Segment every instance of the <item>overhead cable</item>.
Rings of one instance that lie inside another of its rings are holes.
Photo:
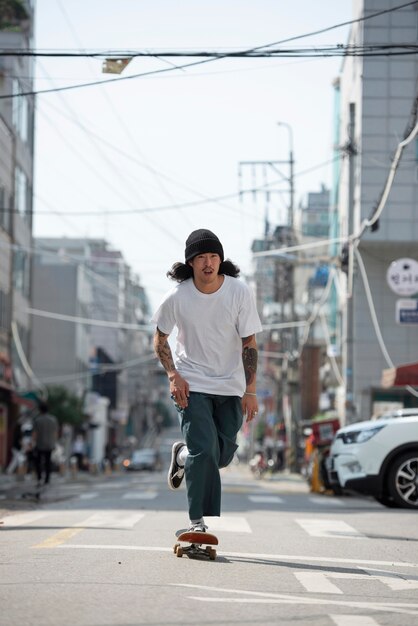
[[[17,94],[6,94],[0,95],[0,99],[4,99],[56,92],[59,91],[66,91],[74,89],[95,86],[99,84],[119,82],[154,75],[175,71],[179,69],[182,70],[226,58],[223,56],[211,57],[203,59],[179,66],[175,67],[162,68],[134,75],[126,76],[121,76],[116,79],[108,79],[73,85],[69,85],[58,88],[24,92]],[[241,54],[248,54],[278,45],[299,39],[316,35],[345,26],[366,21],[382,15],[388,13],[394,12],[406,7],[418,4],[418,0],[413,1],[388,9],[383,10],[369,15],[308,33],[292,37],[279,41],[251,48],[247,50],[241,51]]]

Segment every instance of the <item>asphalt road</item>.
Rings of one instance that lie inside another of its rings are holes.
[[[293,624],[329,626],[416,625],[418,621],[418,513],[406,510],[386,509],[372,500],[354,497],[335,498],[310,493],[302,480],[293,476],[275,476],[276,480],[255,481],[244,467],[235,465],[223,471],[224,498],[222,518],[207,519],[210,528],[219,538],[217,561],[177,558],[173,551],[176,530],[187,525],[185,488],[173,493],[166,485],[166,466],[162,472],[121,474],[59,487],[60,498],[48,498],[26,510],[10,511],[3,516],[0,528],[0,626],[132,626],[138,624],[248,625]],[[172,439],[162,438],[163,455],[166,460]]]

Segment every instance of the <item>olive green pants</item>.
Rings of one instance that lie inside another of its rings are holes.
[[[222,396],[195,392],[191,392],[188,401],[188,406],[184,409],[178,409],[180,424],[184,439],[189,452],[185,466],[185,473],[190,520],[197,520],[204,516],[219,516],[221,511],[221,482],[219,469],[230,464],[237,448],[236,441],[237,434],[241,427],[243,418],[241,400],[238,396]]]

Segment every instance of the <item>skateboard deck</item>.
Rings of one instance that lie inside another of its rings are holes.
[[[190,557],[205,557],[215,561],[217,555],[216,550],[211,546],[218,545],[218,538],[213,534],[206,532],[194,532],[183,529],[176,532],[176,536],[178,541],[174,546],[174,552],[176,556],[181,558],[185,554]]]
[[[30,491],[22,493],[21,496],[24,499],[33,499],[36,501],[40,501],[47,489],[47,485],[40,485],[42,486],[37,486],[34,491]]]

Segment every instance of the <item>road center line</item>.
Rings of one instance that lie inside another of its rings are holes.
[[[32,548],[54,548],[59,547],[67,541],[79,533],[84,529],[82,528],[65,528],[47,539],[39,544],[32,546]]]

